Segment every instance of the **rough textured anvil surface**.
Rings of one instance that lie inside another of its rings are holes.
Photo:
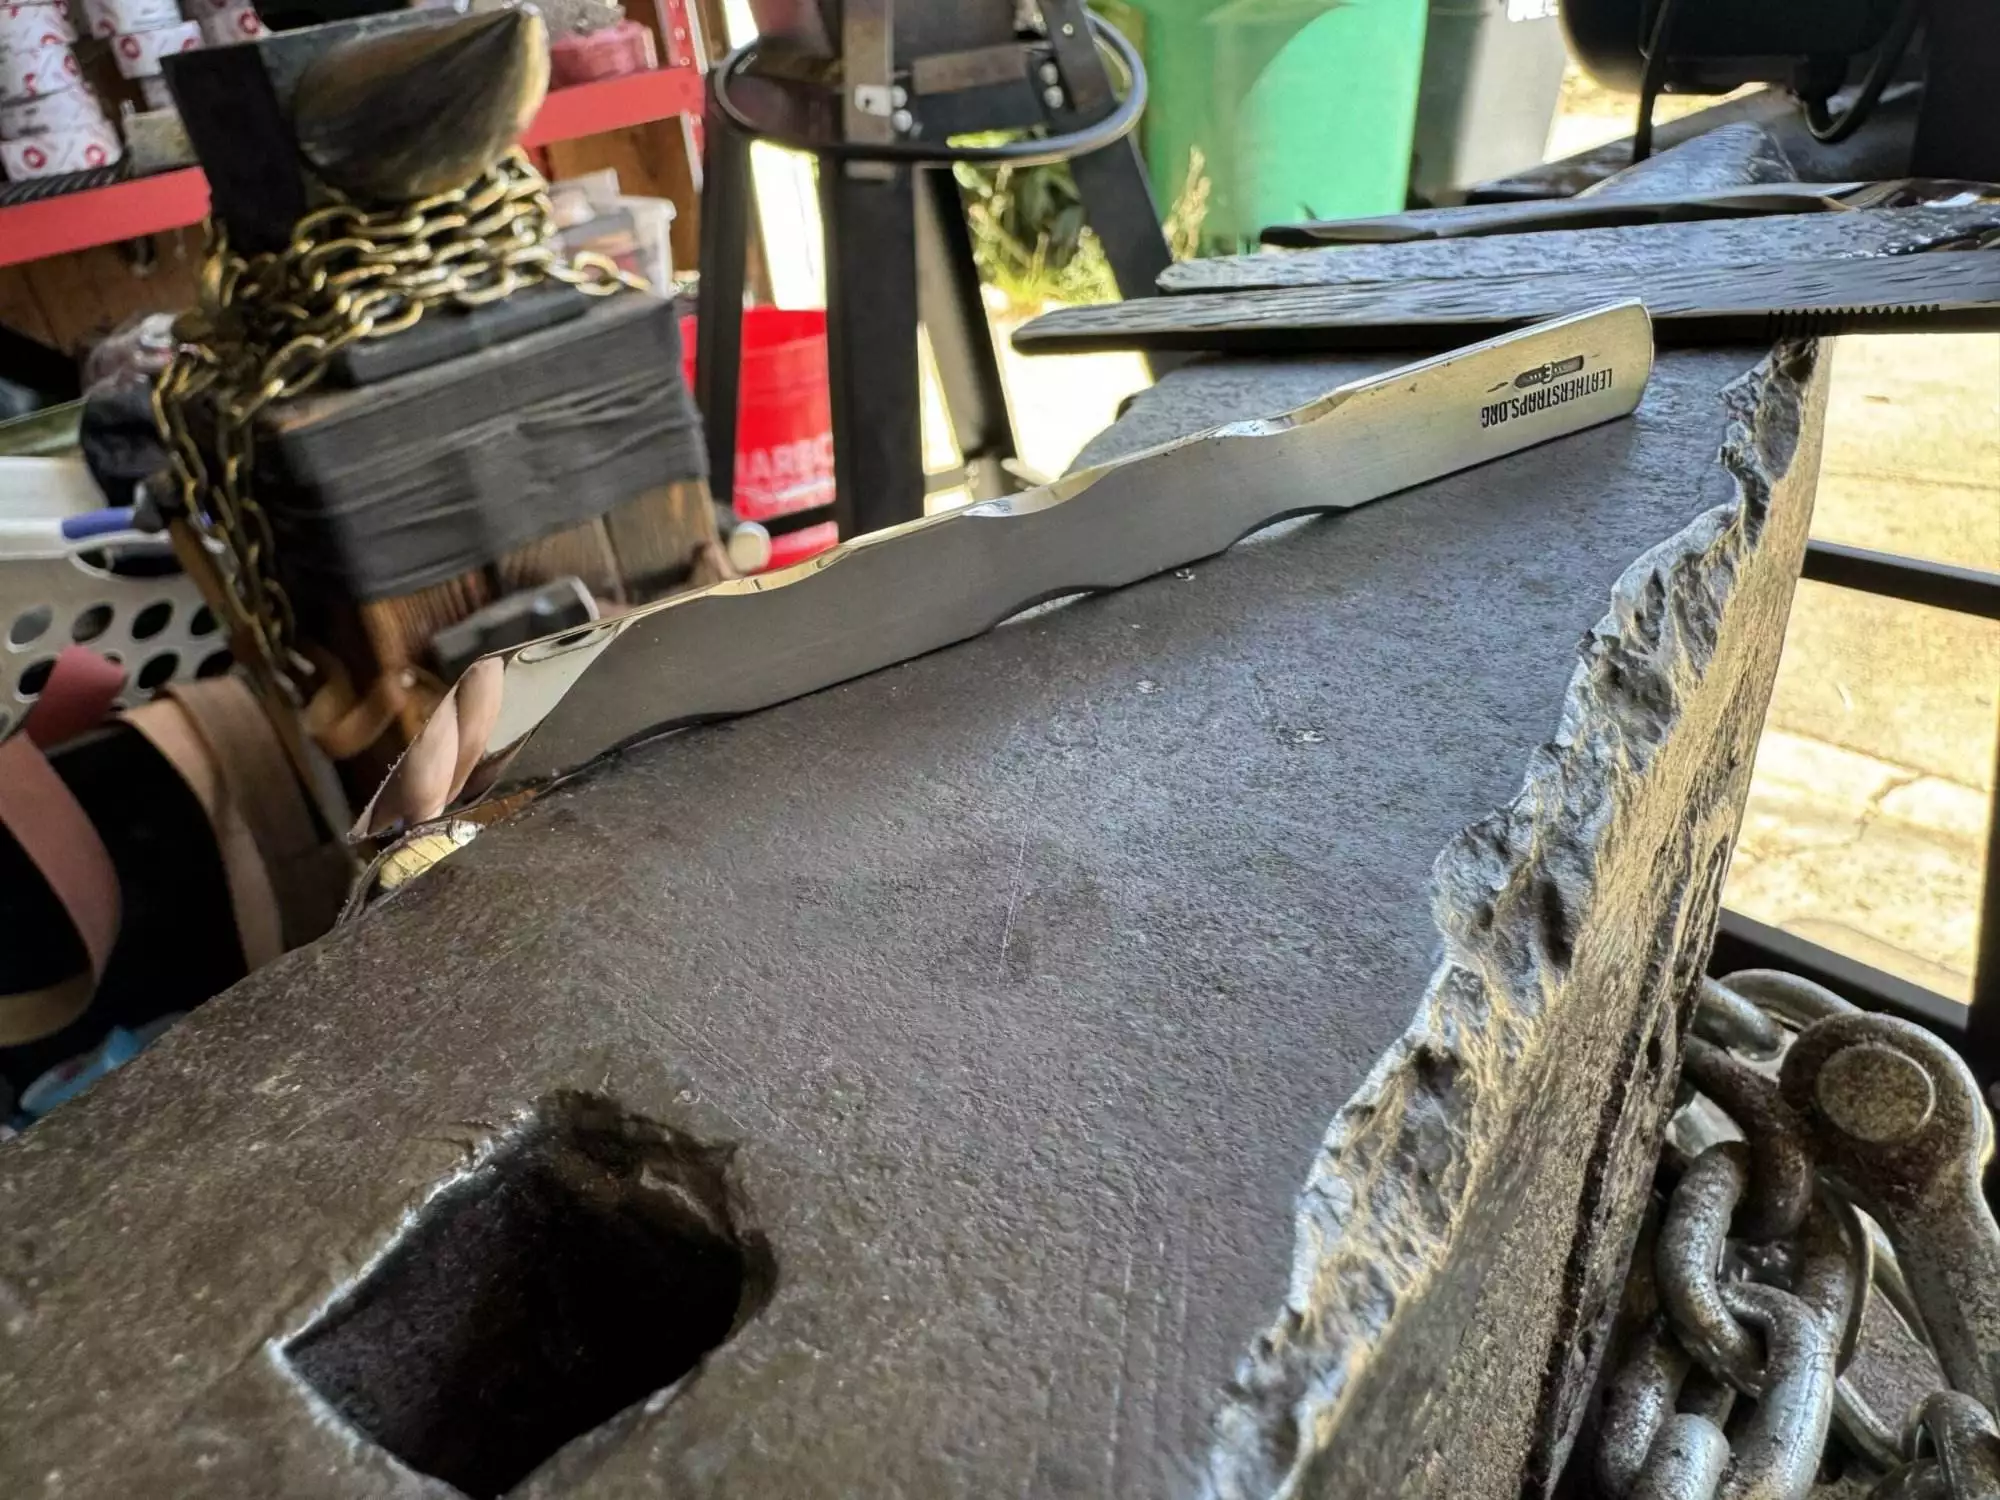
[[[529,1496],[1261,1495],[1297,1477],[1308,1495],[1516,1496],[1560,1461],[1623,1260],[1774,669],[1810,508],[1823,384],[1811,350],[1665,356],[1639,416],[1327,521],[1288,526],[1179,574],[1035,614],[972,642],[777,709],[657,741],[540,800],[364,920],[244,981],[74,1106],[0,1151],[0,1495],[448,1496],[336,1416],[332,1385],[374,1382],[377,1419],[423,1429],[452,1350],[498,1361],[500,1250],[480,1261],[480,1185],[525,1131],[546,1161],[521,1222],[559,1193],[663,1191],[753,1266],[732,1333],[682,1382],[574,1443],[513,1493]],[[1288,406],[1370,365],[1322,360],[1191,366],[1147,396],[1089,457]],[[587,1135],[624,1111],[655,1123],[597,1180],[546,1133]],[[633,1302],[627,1339],[658,1339],[657,1287]]]

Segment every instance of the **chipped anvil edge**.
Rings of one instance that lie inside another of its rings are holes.
[[[1815,343],[1784,344],[1720,392],[1730,414],[1718,458],[1736,493],[1633,561],[1613,586],[1610,609],[1584,637],[1554,738],[1532,754],[1523,786],[1511,803],[1463,829],[1433,866],[1433,912],[1444,950],[1412,1022],[1334,1118],[1295,1205],[1295,1245],[1284,1306],[1242,1360],[1216,1414],[1203,1494],[1223,1500],[1299,1496],[1317,1458],[1334,1447],[1359,1372],[1425,1295],[1443,1265],[1493,1153],[1495,1126],[1507,1117],[1507,1074],[1548,1012],[1545,968],[1522,972],[1505,952],[1539,952],[1531,936],[1506,928],[1532,925],[1543,889],[1573,883],[1559,867],[1601,846],[1623,788],[1645,774],[1666,742],[1686,690],[1704,680],[1716,647],[1713,632],[1685,627],[1704,594],[1726,610],[1743,562],[1759,543],[1775,487],[1789,477],[1799,447],[1798,418],[1819,356]],[[1444,1162],[1435,1172],[1385,1171],[1385,1164]]]

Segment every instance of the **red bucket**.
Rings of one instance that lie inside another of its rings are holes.
[[[832,504],[834,497],[833,443],[827,364],[826,317],[824,311],[753,308],[743,314],[733,507],[740,519],[761,522]],[[770,567],[779,567],[827,549],[838,538],[831,521],[774,537]],[[684,374],[692,387],[695,376],[695,319],[682,318]]]

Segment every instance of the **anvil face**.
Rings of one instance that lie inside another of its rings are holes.
[[[848,1496],[1395,1494],[1511,1497],[1546,1483],[1573,1435],[1641,1202],[1804,547],[1823,382],[1808,348],[1663,358],[1639,415],[1327,520],[1294,523],[1184,571],[1036,613],[971,641],[766,711],[661,739],[544,796],[350,928],[259,972],[0,1155],[0,1490],[11,1496]],[[1365,364],[1319,360],[1191,368],[1146,398],[1089,459],[1294,402]]]

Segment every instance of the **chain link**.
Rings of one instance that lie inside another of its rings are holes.
[[[301,702],[313,683],[314,669],[298,646],[296,613],[279,575],[271,520],[253,493],[256,418],[269,404],[308,393],[349,345],[407,330],[435,306],[478,307],[543,281],[559,281],[593,297],[647,285],[598,253],[558,256],[547,186],[523,153],[515,149],[471,184],[409,204],[373,212],[342,200],[305,214],[284,251],[245,257],[233,253],[212,221],[198,307],[175,322],[176,353],[153,387],[153,412],[189,522],[228,559],[221,583],[230,626]]]
[[[1608,1385],[1597,1443],[1597,1489],[1610,1500],[1801,1500],[1813,1486],[1830,1432],[1875,1475],[1870,1500],[1989,1500],[2000,1495],[2000,1435],[1990,1377],[2000,1351],[1989,1284],[2000,1261],[2000,1228],[1975,1190],[1993,1133],[1971,1075],[1942,1042],[1902,1022],[1864,1014],[1816,984],[1770,971],[1752,971],[1706,983],[1686,1047],[1682,1097],[1660,1165],[1663,1206],[1636,1255],[1629,1301],[1641,1318]],[[1879,1312],[1931,1353],[1948,1380],[1897,1427],[1873,1411],[1845,1374],[1861,1339],[1863,1317],[1874,1293],[1885,1299]],[[1755,1404],[1732,1424],[1737,1399]]]

